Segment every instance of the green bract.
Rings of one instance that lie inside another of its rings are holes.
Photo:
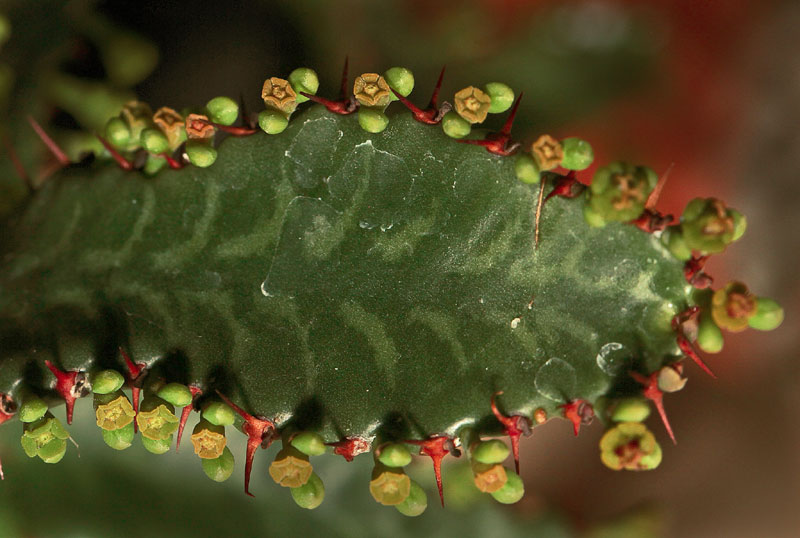
[[[358,121],[360,126],[366,131],[372,133],[378,133],[384,130],[388,126],[389,120],[380,108],[362,107],[358,110]]]
[[[610,221],[629,221],[638,217],[644,210],[648,196],[655,186],[658,179],[656,175],[650,168],[643,166],[635,166],[619,161],[597,170],[588,191],[588,203],[584,208],[584,212],[587,222],[593,226],[603,226]]]
[[[480,441],[471,451],[472,458],[476,461],[483,464],[493,464],[502,462],[508,457],[510,450],[504,442],[498,439],[494,439],[486,441]]]
[[[186,154],[190,162],[195,166],[202,168],[210,166],[216,161],[217,155],[217,151],[208,141],[202,140],[188,140],[185,147]]]
[[[165,439],[156,440],[143,436],[141,437],[142,443],[145,449],[154,454],[159,455],[164,454],[170,450],[172,441],[172,434]]]
[[[202,417],[212,424],[219,426],[226,426],[234,424],[236,417],[235,412],[226,404],[220,401],[213,400],[203,404],[202,411]]]
[[[587,141],[575,137],[572,137],[562,140],[563,158],[562,156],[561,166],[566,169],[579,171],[588,168],[592,163],[594,159],[593,149]]]
[[[260,112],[258,118],[258,122],[261,129],[268,134],[274,135],[283,132],[288,125],[288,119],[283,113],[278,110],[269,108]]]
[[[524,183],[533,184],[539,183],[540,179],[540,170],[534,158],[527,154],[520,154],[515,159],[515,172],[518,179]]]
[[[398,443],[389,443],[380,447],[380,451],[377,459],[382,464],[389,467],[403,467],[411,463],[412,459],[411,453],[405,445]]]
[[[497,501],[504,504],[513,504],[519,501],[524,496],[524,485],[520,477],[512,471],[506,469],[507,480],[503,487],[491,493],[492,497]]]
[[[413,73],[408,69],[404,67],[393,67],[384,72],[384,77],[389,87],[393,89],[406,98],[412,91],[415,83]],[[392,93],[391,98],[392,101],[396,101],[397,97]]]
[[[206,110],[211,121],[223,125],[230,125],[234,123],[238,117],[239,111],[238,104],[233,100],[225,96],[222,96],[211,99],[206,105]]]
[[[410,487],[409,494],[404,501],[396,505],[395,508],[404,515],[411,517],[415,517],[422,514],[427,509],[427,495],[420,485],[414,481],[410,481]]]
[[[292,497],[298,506],[308,509],[312,509],[316,508],[323,502],[325,492],[323,482],[313,471],[307,482],[302,486],[290,489]]]
[[[442,119],[442,130],[450,137],[458,139],[463,138],[471,132],[471,124],[453,111],[449,111]]]
[[[183,384],[177,383],[169,383],[158,389],[156,393],[158,397],[176,407],[184,407],[191,404],[193,397],[189,388]]]
[[[24,397],[18,411],[18,417],[21,422],[30,423],[37,421],[43,417],[48,412],[48,406],[43,400],[34,394],[30,393]]]
[[[103,370],[91,376],[92,384],[92,390],[95,394],[99,394],[103,395],[116,392],[118,390],[123,386],[125,380],[121,374],[115,370]]]
[[[305,431],[307,432],[299,432],[291,437],[291,446],[292,446],[307,456],[317,456],[325,453],[326,447],[323,438],[317,433]]]
[[[497,82],[487,83],[484,89],[491,99],[491,103],[489,107],[489,113],[501,113],[506,111],[512,106],[515,97],[514,92],[511,87],[503,83]]]
[[[621,399],[615,402],[610,418],[615,422],[642,422],[649,416],[651,409],[647,401],[638,397],[630,397]]]
[[[767,331],[773,330],[781,324],[784,318],[784,310],[775,300],[762,297],[758,297],[756,304],[756,311],[754,315],[748,319],[750,327],[758,330]]]
[[[298,104],[303,103],[310,99],[304,96],[299,92],[304,92],[314,95],[317,93],[319,86],[318,76],[314,70],[307,68],[297,68],[290,73],[288,80],[290,84],[296,93],[296,100]]]
[[[218,482],[222,482],[228,479],[231,475],[234,469],[234,457],[230,449],[226,446],[223,451],[222,455],[214,459],[202,459],[202,468],[206,475],[213,480]]]
[[[161,154],[167,152],[169,149],[169,143],[167,138],[160,130],[153,128],[147,128],[142,131],[140,138],[140,143],[143,148],[149,152],[155,154]]]
[[[116,430],[102,430],[102,436],[105,443],[110,447],[116,450],[124,450],[128,448],[132,445],[135,434],[133,423],[132,420],[128,425]]]
[[[131,137],[130,129],[123,119],[119,117],[113,117],[107,122],[105,130],[105,137],[111,144],[119,148],[124,148],[129,144]]]

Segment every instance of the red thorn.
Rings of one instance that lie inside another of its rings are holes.
[[[584,399],[576,399],[559,406],[560,408],[564,409],[564,417],[572,422],[575,436],[579,436],[580,426],[583,425],[587,425],[591,423],[595,415],[592,405]]]
[[[122,347],[118,347],[119,350],[125,362],[129,372],[129,377],[128,381],[131,388],[132,396],[132,404],[134,412],[138,415],[140,391],[140,387],[136,386],[135,381],[142,375],[146,368],[146,364],[142,363],[134,363]],[[134,431],[138,433],[138,424],[135,416],[134,421]]]
[[[437,105],[438,97],[446,67],[442,67],[437,83],[435,87],[429,104],[427,110],[422,110],[405,97],[392,88],[390,88],[400,102],[406,106],[411,112],[415,120],[424,124],[433,125],[438,124],[441,120],[443,116]]]
[[[183,168],[184,164],[172,158],[167,152],[160,154],[167,162],[171,169],[175,170],[179,170]]]
[[[62,397],[66,403],[67,424],[71,426],[75,402],[79,396],[76,395],[76,392],[80,393],[84,377],[81,371],[72,371],[66,372],[59,369],[48,360],[44,361],[48,368],[56,378],[56,384],[55,389]]]
[[[661,175],[658,180],[656,185],[649,195],[645,205],[645,210],[653,210],[658,201],[671,171],[675,163],[671,163],[664,174]]]
[[[188,386],[192,395],[192,402],[188,405],[183,407],[178,430],[177,432],[176,449],[178,453],[181,442],[183,432],[189,416],[194,407],[194,401],[197,396],[202,394],[202,390],[198,387],[194,386]]]
[[[229,126],[216,123],[211,123],[214,127],[231,135],[239,137],[252,135],[256,133],[258,129],[247,127]]]
[[[218,390],[216,392],[220,398],[244,419],[243,431],[248,437],[246,453],[245,476],[245,492],[248,496],[255,497],[249,490],[250,477],[254,458],[258,447],[268,448],[274,439],[275,431],[275,426],[273,422],[267,419],[254,417],[235,404]]]
[[[663,230],[674,221],[673,215],[663,215],[657,211],[646,208],[642,214],[636,219],[630,222],[646,233],[652,233]]]
[[[62,166],[66,166],[70,164],[70,159],[58,145],[44,130],[32,116],[28,115],[27,119],[29,123],[39,137]]]
[[[687,322],[699,313],[700,309],[698,306],[692,306],[685,311],[680,313],[673,317],[672,322],[672,328],[677,333],[676,338],[677,343],[682,353],[693,361],[710,376],[715,379],[718,378],[700,357],[683,331],[682,327],[683,323]]]
[[[568,174],[557,179],[551,192],[545,197],[544,202],[546,202],[553,197],[558,196],[566,198],[574,198],[583,193],[586,187],[581,183],[577,179],[575,171],[570,171]]]
[[[658,370],[648,376],[644,376],[631,370],[630,374],[632,378],[644,386],[643,396],[653,402],[670,437],[675,445],[677,443],[674,434],[667,417],[663,402],[663,393],[658,386]]]
[[[442,481],[441,474],[441,464],[442,460],[446,455],[450,454],[456,457],[460,457],[460,451],[456,449],[451,438],[444,436],[435,436],[422,441],[412,440],[411,439],[404,442],[420,446],[420,455],[426,455],[431,457],[434,469],[435,476],[442,507],[444,507],[444,502]]]
[[[298,92],[302,95],[313,101],[326,107],[331,112],[342,115],[346,115],[350,114],[356,110],[356,104],[349,99],[341,101],[331,100],[305,92]]]
[[[35,190],[33,185],[17,153],[7,135],[3,134],[2,139],[3,143],[15,170],[20,179],[26,184],[31,192]]]
[[[474,145],[482,146],[491,153],[502,156],[507,156],[513,154],[518,148],[520,144],[513,144],[509,145],[511,138],[510,133],[517,110],[522,97],[524,93],[520,93],[516,100],[511,112],[500,131],[487,135],[486,140],[457,140],[457,142]]]
[[[94,134],[105,148],[111,155],[115,160],[120,168],[124,170],[129,171],[133,169],[133,164],[122,156],[110,143],[98,134]]]
[[[684,275],[686,280],[694,287],[700,289],[708,288],[713,283],[713,278],[702,271],[709,256],[694,256],[684,264]]]
[[[347,462],[352,462],[355,456],[370,451],[370,443],[366,440],[356,437],[347,437],[340,441],[332,443],[326,443],[326,445],[334,447],[334,453],[343,456]]]
[[[532,432],[532,421],[528,418],[520,415],[506,416],[501,413],[496,405],[496,397],[503,394],[503,391],[497,391],[491,398],[491,410],[499,422],[504,426],[506,435],[508,435],[510,439],[514,460],[516,473],[519,474],[520,469],[519,464],[519,442],[522,435],[530,436]]]

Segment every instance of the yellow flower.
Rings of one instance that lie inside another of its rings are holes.
[[[107,431],[114,431],[123,428],[132,422],[136,414],[128,398],[124,395],[121,395],[108,403],[98,406],[96,410],[96,421],[98,426]]]
[[[535,156],[541,170],[550,170],[558,166],[561,162],[563,158],[563,149],[561,143],[550,135],[544,134],[539,137],[532,145],[531,151]]]
[[[477,488],[482,492],[491,493],[500,489],[507,483],[507,476],[506,471],[502,464],[490,464],[472,463],[472,469],[474,477],[474,482]]]
[[[488,114],[491,103],[491,97],[481,90],[472,86],[470,86],[457,92],[454,101],[456,112],[463,118],[471,123],[480,123],[484,121]]]
[[[374,499],[378,502],[384,505],[397,505],[406,500],[410,493],[411,484],[410,479],[402,470],[394,471],[382,466],[378,469],[377,467],[369,486],[370,491]]]
[[[153,116],[153,123],[163,132],[167,139],[170,148],[175,150],[183,141],[185,136],[184,125],[184,119],[174,109],[167,107],[160,107]]]
[[[756,313],[756,297],[751,294],[746,285],[740,282],[731,282],[723,288],[715,291],[711,301],[711,314],[714,321],[719,327],[732,332],[739,332],[745,330],[748,326],[748,320]]]
[[[189,114],[185,120],[185,127],[188,139],[209,139],[213,137],[215,133],[214,127],[209,121],[208,116],[197,114]]]
[[[227,442],[226,438],[223,433],[216,432],[206,428],[202,428],[194,431],[191,437],[191,441],[198,456],[203,459],[215,459],[221,456],[226,446]]]
[[[274,108],[286,114],[291,114],[295,109],[297,105],[296,98],[296,93],[287,80],[276,77],[272,77],[264,81],[261,97],[268,108]]]
[[[292,447],[287,447],[279,452],[269,468],[269,473],[275,482],[281,486],[293,488],[303,486],[309,479],[313,470],[307,456],[304,455]]]
[[[353,92],[356,99],[364,106],[373,107],[385,106],[389,104],[391,100],[391,95],[389,85],[382,76],[374,73],[365,73],[355,79]]]
[[[660,464],[662,457],[662,451],[654,436],[642,423],[630,422],[624,422],[608,430],[601,439],[599,445],[601,452],[601,460],[608,467],[614,470],[650,470],[655,468]]]

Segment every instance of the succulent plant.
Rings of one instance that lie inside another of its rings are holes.
[[[652,401],[673,440],[662,397],[685,385],[684,357],[711,373],[692,345],[696,332],[716,337],[716,329],[773,329],[783,318],[776,302],[752,296],[739,283],[714,291],[702,265],[743,234],[745,217],[715,199],[691,201],[679,223],[654,209],[664,181],[646,166],[616,162],[598,169],[589,189],[577,177],[594,159],[589,142],[574,138],[558,140],[545,133],[527,148],[512,139],[511,129],[522,96],[498,81],[456,92],[452,106],[438,102],[443,70],[426,110],[412,104],[413,74],[406,67],[359,75],[349,87],[346,62],[339,99],[321,97],[317,75],[307,67],[266,79],[260,91],[266,108],[256,115],[241,113],[233,100],[220,96],[185,114],[132,101],[107,123],[94,162],[69,160],[34,120],[33,126],[63,166],[6,218],[0,246],[0,424],[11,418],[17,406],[27,418],[22,440],[26,453],[52,463],[63,458],[68,432],[37,402],[66,402],[70,424],[73,404],[94,386],[98,425],[111,448],[127,448],[137,432],[150,452],[166,453],[194,409],[204,417],[191,437],[205,473],[217,482],[229,478],[234,463],[224,428],[234,426],[246,435],[245,493],[256,452],[283,437],[270,474],[302,508],[316,508],[324,498],[324,484],[309,460],[327,447],[347,460],[372,450],[377,461],[369,487],[376,501],[416,516],[428,506],[424,491],[402,471],[410,447],[431,458],[443,505],[441,461],[468,453],[475,485],[502,503],[517,502],[525,491],[519,476],[519,441],[552,416],[567,418],[576,432],[597,416],[610,427],[600,444],[604,463],[614,469],[648,469],[657,466],[662,454],[654,436],[642,426],[644,400]],[[505,125],[495,134],[472,129],[489,114],[509,111]],[[511,451],[480,436],[510,436]],[[715,348],[711,336],[702,336],[701,347]],[[510,452],[516,472],[502,466]]]

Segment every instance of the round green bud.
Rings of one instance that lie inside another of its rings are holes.
[[[183,384],[175,383],[168,383],[159,389],[156,394],[160,398],[168,402],[176,407],[184,407],[191,404],[193,397],[189,388]]]
[[[316,72],[309,68],[297,68],[290,73],[288,80],[293,89],[296,93],[296,103],[299,104],[310,100],[301,94],[300,91],[314,95],[317,93],[319,86],[319,80]]]
[[[212,400],[204,405],[202,409],[202,418],[214,425],[221,426],[226,426],[233,425],[236,419],[236,415],[232,408],[223,402]]]
[[[125,381],[124,376],[115,370],[103,370],[91,376],[92,384],[92,389],[94,393],[103,395],[113,393],[122,388]]]
[[[222,455],[214,459],[202,459],[202,466],[203,470],[208,477],[217,482],[221,482],[225,481],[231,476],[234,469],[235,463],[234,457],[230,449],[226,446],[223,451]]]
[[[323,438],[317,433],[305,431],[292,436],[290,443],[292,446],[307,456],[317,456],[325,453],[326,447]]]
[[[376,108],[363,107],[358,110],[358,121],[361,128],[370,133],[380,133],[388,126],[389,120],[387,116],[380,109]]]
[[[678,227],[669,227],[662,235],[662,242],[664,242],[668,249],[678,260],[687,261],[692,257],[692,251],[685,242],[681,229]]]
[[[642,422],[648,417],[651,411],[648,402],[641,398],[635,397],[630,397],[618,400],[615,405],[611,414],[611,420],[615,422]]]
[[[140,144],[144,149],[153,154],[161,154],[167,152],[169,149],[169,143],[167,138],[160,130],[153,128],[147,128],[142,131],[140,138]]]
[[[491,493],[492,497],[499,502],[505,504],[513,504],[519,501],[524,496],[524,485],[521,478],[515,473],[513,471],[507,470],[507,480],[504,486],[500,489]]]
[[[206,110],[211,121],[222,125],[230,125],[234,123],[238,117],[239,113],[239,106],[233,99],[223,96],[212,98],[206,105]]]
[[[390,443],[381,447],[379,454],[378,459],[382,464],[391,467],[403,467],[411,463],[412,459],[412,455],[405,445],[400,443]]]
[[[584,219],[589,226],[594,227],[602,227],[606,225],[607,221],[596,211],[587,203],[583,207],[583,213]]]
[[[317,474],[312,472],[308,480],[304,485],[295,488],[291,488],[291,494],[296,504],[302,508],[313,509],[317,508],[323,501],[325,492],[323,483]]]
[[[507,111],[513,104],[515,97],[514,91],[506,84],[498,82],[492,82],[485,85],[485,92],[491,97],[491,103],[489,109],[489,113],[501,113]]]
[[[425,492],[419,484],[412,480],[409,495],[403,502],[394,507],[402,514],[411,517],[415,517],[422,514],[427,509],[427,496]]]
[[[168,438],[160,440],[154,440],[143,436],[141,437],[144,448],[150,452],[158,455],[163,454],[169,451],[171,446],[172,440],[172,434]]]
[[[167,165],[167,161],[163,157],[150,155],[144,165],[143,172],[147,175],[154,175]]]
[[[118,148],[126,148],[130,141],[131,133],[129,128],[126,122],[118,116],[108,119],[105,129],[105,138],[114,146]]]
[[[493,440],[481,441],[472,449],[472,459],[480,463],[487,464],[493,464],[500,463],[508,457],[510,450],[504,442],[498,439],[491,439]]]
[[[259,113],[258,122],[261,129],[268,134],[278,134],[284,131],[288,125],[288,119],[284,114],[277,110],[273,109],[265,109]]]
[[[393,67],[384,72],[384,78],[390,87],[406,98],[412,91],[415,83],[413,73],[408,69],[404,67]],[[391,100],[394,101],[398,100],[397,96],[392,93]]]
[[[592,163],[594,159],[593,149],[589,143],[577,137],[572,137],[562,140],[563,158],[562,156],[561,166],[566,169],[579,171],[588,168]]]
[[[536,184],[540,182],[540,171],[537,163],[530,155],[522,153],[515,158],[515,172],[518,179],[524,183],[531,184]]]
[[[734,231],[732,241],[738,241],[742,237],[746,230],[747,224],[746,217],[741,213],[737,210],[731,208],[729,211],[733,219],[734,223]]]
[[[213,164],[217,157],[217,150],[205,140],[188,140],[185,147],[186,154],[189,160],[193,165],[201,168],[205,168]]]
[[[19,420],[24,423],[32,423],[42,418],[48,412],[48,406],[42,399],[35,395],[30,395],[26,396],[19,408],[18,413]]]
[[[101,430],[104,442],[110,447],[116,450],[124,450],[130,447],[132,444],[135,434],[133,423],[132,421],[126,426],[116,430]]]
[[[442,119],[442,128],[445,134],[452,138],[459,139],[463,138],[471,132],[471,124],[457,113],[453,111],[449,111]]]
[[[748,323],[751,328],[764,331],[769,331],[778,327],[782,322],[784,318],[784,310],[775,300],[763,297],[758,297],[756,301],[756,312],[748,319]]]
[[[700,316],[698,324],[697,335],[697,343],[700,349],[708,353],[718,353],[723,349],[724,339],[722,332],[715,322],[712,316],[708,311],[704,311]]]

